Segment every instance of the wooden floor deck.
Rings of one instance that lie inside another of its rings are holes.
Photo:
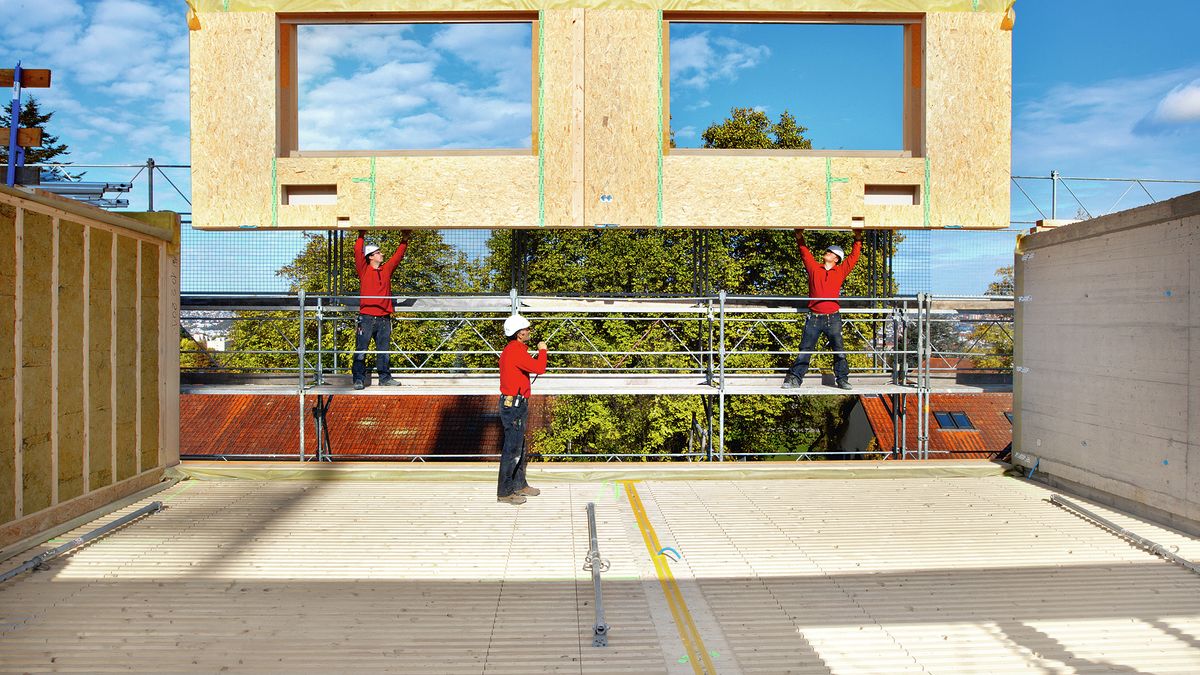
[[[535,673],[699,673],[699,650],[719,673],[1200,672],[1200,576],[1161,560],[1046,502],[1048,490],[1015,479],[995,476],[874,479],[660,480],[543,483],[543,495],[518,508],[495,502],[493,483],[482,481],[187,480],[157,495],[168,507],[74,553],[0,586],[0,671]],[[582,568],[588,547],[585,504],[596,503],[601,554],[612,563],[602,586],[610,632],[608,648],[591,647],[591,577]],[[1093,505],[1093,509],[1193,560],[1200,559],[1200,541]],[[679,552],[677,563],[647,550],[647,526],[661,545]],[[686,608],[670,605],[661,570],[668,569]],[[0,563],[2,571],[73,535]],[[113,520],[146,500],[101,519]]]

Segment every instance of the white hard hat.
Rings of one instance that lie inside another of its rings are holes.
[[[843,248],[836,245],[832,245],[827,248],[827,251],[834,253],[838,258],[840,263],[845,257],[845,253]]]
[[[503,328],[506,336],[510,337],[514,335],[519,331],[530,326],[530,322],[525,318],[518,314],[514,314],[505,320]]]
[[[364,258],[368,258],[374,253],[380,250],[380,247],[375,245],[366,245],[364,249]]]

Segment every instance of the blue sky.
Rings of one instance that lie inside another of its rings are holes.
[[[1167,178],[1200,178],[1200,50],[1194,46],[1200,3],[1171,0],[1131,3],[1114,0],[1018,1],[1014,36],[1013,169],[1015,174]],[[528,26],[430,26],[311,27],[301,37],[301,147],[529,147],[531,87]],[[28,90],[56,113],[51,131],[71,146],[75,163],[188,163],[188,81],[187,36],[183,0],[0,0],[0,63],[52,68],[55,85],[49,90]],[[699,145],[699,133],[735,105],[758,106],[774,116],[786,107],[798,115],[819,148],[899,148],[899,28],[675,25],[672,29],[672,119],[680,145]],[[938,292],[979,292],[1012,249],[1005,237],[949,232],[911,237],[910,256],[931,256],[929,280]],[[1122,197],[1127,185],[1071,184],[1090,212],[1146,202],[1137,187]],[[215,259],[253,246],[255,233],[193,235],[190,240],[197,253]],[[289,255],[283,243],[249,261],[248,276],[267,274]],[[188,211],[186,203],[158,180],[155,207]],[[1012,220],[1033,220],[1041,215],[1014,190]],[[92,169],[88,179],[129,180],[137,169]],[[1049,193],[1044,182],[1023,184],[1045,212]],[[1195,188],[1148,185],[1158,199]],[[1062,190],[1059,217],[1072,217],[1078,208]],[[144,183],[140,178],[130,206],[145,207]],[[187,194],[186,170],[167,172]],[[241,274],[224,276],[233,291]],[[185,285],[202,273],[185,269]]]

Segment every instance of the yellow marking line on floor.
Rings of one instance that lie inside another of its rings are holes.
[[[688,660],[697,675],[706,673],[713,674],[717,672],[705,647],[677,583],[663,556],[659,554],[662,547],[646,513],[633,481],[621,481],[636,519],[645,544],[653,563],[680,637],[688,656]]]

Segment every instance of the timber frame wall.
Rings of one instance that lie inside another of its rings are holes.
[[[118,215],[43,193],[0,187],[0,325],[13,327],[0,344],[0,428],[11,428],[0,441],[0,547],[50,528],[161,481],[165,468],[178,463],[178,353],[179,215],[170,212]]]
[[[646,227],[849,228],[998,228],[1008,224],[1011,127],[1011,34],[1001,28],[1006,0],[658,0],[478,0],[416,0],[404,4],[377,0],[197,0],[200,28],[191,33],[192,175],[195,228],[206,229]],[[297,26],[313,24],[524,21],[533,24],[532,150],[302,151],[298,145]],[[890,24],[904,26],[903,151],[732,151],[669,148],[669,46],[672,21]],[[293,204],[291,194],[322,194],[333,203]],[[912,204],[884,203],[899,192],[911,195]]]

